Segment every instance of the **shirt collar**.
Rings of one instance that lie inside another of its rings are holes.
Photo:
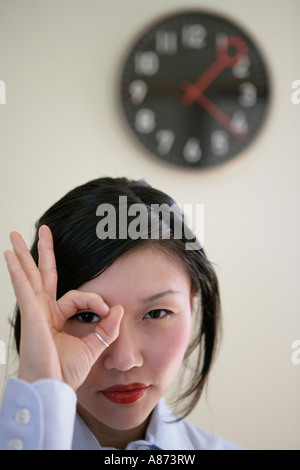
[[[189,449],[189,441],[186,442],[187,438],[185,433],[181,430],[181,420],[170,411],[164,399],[161,399],[156,407],[153,411],[146,433],[146,440],[153,443],[156,446],[163,450]]]
[[[178,448],[178,432],[176,424],[177,417],[171,413],[164,400],[162,399],[155,408],[152,413],[146,433],[145,441],[138,441],[128,444],[127,449],[137,448],[142,445],[147,446],[153,449],[170,450]],[[104,450],[99,443],[93,434],[79,415],[77,413],[74,428],[73,445],[73,449],[89,450]],[[107,450],[116,450],[112,448],[104,448]]]

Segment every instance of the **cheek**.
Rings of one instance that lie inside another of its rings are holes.
[[[173,376],[176,375],[180,367],[188,344],[191,332],[191,319],[187,318],[185,322],[177,322],[169,328],[161,332],[157,333],[155,337],[153,337],[147,341],[147,353],[145,354],[146,362],[157,375],[167,380],[168,378],[173,379]]]

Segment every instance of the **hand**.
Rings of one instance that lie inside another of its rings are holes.
[[[38,268],[21,236],[16,232],[12,232],[10,236],[14,252],[6,251],[4,255],[20,310],[21,316],[21,334],[19,378],[31,382],[44,378],[51,378],[66,382],[75,390],[84,382],[91,368],[106,347],[93,332],[84,337],[80,338],[69,335],[63,331],[64,324],[68,319],[77,313],[88,310],[98,314],[102,319],[94,330],[110,345],[118,336],[120,323],[124,312],[123,307],[119,305],[113,306],[110,310],[101,297],[95,293],[89,293],[73,290],[68,292],[57,301],[56,297],[57,281],[57,274],[52,235],[49,227],[43,225],[40,229],[38,247],[39,259]]]
[[[240,128],[236,125],[234,121],[217,106],[202,93],[197,99],[197,103],[211,115],[217,121],[226,129],[233,135],[238,139],[243,141],[248,139],[248,135]],[[189,90],[189,85],[188,83],[185,85],[181,85],[186,87],[185,89]]]
[[[211,65],[195,83],[193,86],[187,82],[184,82],[182,87],[185,92],[180,102],[185,105],[190,105],[200,97],[203,92],[220,74],[225,68],[233,68],[237,63],[240,60],[244,61],[247,57],[248,53],[248,49],[246,43],[240,38],[236,36],[227,36],[218,42],[216,50],[217,59]],[[236,47],[236,52],[234,56],[229,56],[228,53],[230,47]]]
[[[211,65],[195,83],[183,82],[181,86],[185,92],[181,99],[181,103],[187,107],[196,101],[204,109],[225,128],[240,140],[247,140],[247,134],[240,129],[229,116],[225,113],[203,94],[206,89],[219,75],[225,68],[231,68],[235,66],[239,60],[245,60],[248,52],[246,43],[241,38],[234,36],[228,36],[219,41],[218,43],[216,52],[217,58]],[[236,47],[236,52],[234,56],[229,56],[228,53],[230,47]]]

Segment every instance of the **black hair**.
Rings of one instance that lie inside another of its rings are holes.
[[[159,247],[171,256],[175,256],[181,260],[190,276],[192,293],[199,297],[197,325],[185,355],[185,361],[197,350],[195,370],[185,388],[176,399],[176,404],[181,406],[180,417],[186,417],[199,400],[210,371],[218,342],[220,327],[220,297],[217,276],[201,245],[192,250],[186,250],[187,237],[185,233],[191,233],[186,227],[183,213],[177,213],[176,218],[178,224],[178,217],[183,228],[181,239],[174,235],[174,219],[169,229],[170,235],[168,239],[162,236],[164,222],[160,216],[160,238],[142,237],[136,239],[118,237],[101,239],[95,234],[99,218],[95,215],[99,204],[112,204],[119,216],[119,196],[126,196],[128,208],[134,204],[142,204],[150,215],[153,204],[175,206],[175,201],[162,191],[153,188],[143,180],[136,181],[125,178],[115,178],[105,177],[93,180],[70,191],[52,206],[45,213],[35,224],[36,234],[30,251],[36,263],[38,263],[38,232],[41,225],[48,225],[52,231],[58,276],[57,299],[70,290],[76,289],[86,282],[96,277],[122,255],[139,247],[147,245]],[[19,354],[21,327],[20,312],[17,304],[14,326],[14,334],[17,350]],[[120,221],[117,216],[117,235]]]

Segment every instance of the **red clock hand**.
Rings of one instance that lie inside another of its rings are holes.
[[[225,68],[231,68],[235,66],[239,60],[243,57],[246,59],[248,52],[247,44],[240,38],[236,36],[227,36],[218,42],[216,51],[217,59],[195,83],[194,85],[190,85],[186,90],[180,102],[184,105],[190,105],[197,100],[203,92],[217,77],[223,70]],[[228,49],[233,46],[236,48],[236,53],[233,57],[228,55]],[[182,85],[186,89],[186,83]]]
[[[247,140],[248,137],[246,133],[241,130],[228,115],[223,112],[223,111],[204,95],[202,93],[196,100],[199,105],[200,105],[221,124],[225,128],[234,135],[240,140]],[[193,85],[187,82],[185,82],[181,87],[188,91]]]
[[[240,140],[247,140],[248,138],[247,134],[240,129],[231,119],[227,114],[226,114],[218,107],[204,95],[201,95],[197,100],[198,103],[210,114],[225,128],[234,135]]]

